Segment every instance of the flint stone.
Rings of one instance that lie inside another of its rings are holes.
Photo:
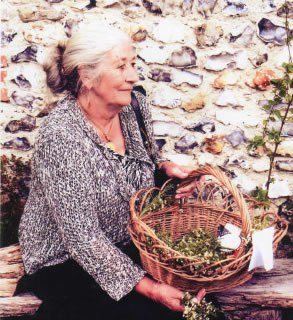
[[[218,89],[222,89],[228,85],[230,85],[232,86],[236,84],[238,80],[238,76],[235,73],[228,70],[225,70],[224,72],[215,79],[213,83],[213,87]]]
[[[275,3],[274,5],[274,0],[265,0],[265,2],[266,3],[262,4],[261,8],[262,12],[267,13],[275,11],[276,7]]]
[[[285,103],[280,103],[276,105],[272,108],[275,110],[278,110],[283,111],[281,110],[286,110],[287,106],[287,104]],[[270,100],[259,100],[258,103],[259,106],[264,107],[268,105],[269,101]],[[269,109],[267,110],[266,111],[266,112],[270,113],[270,109]],[[293,110],[293,106],[291,106],[290,110]]]
[[[231,44],[232,42],[234,46],[245,47],[249,46],[249,45],[253,44],[253,39],[255,32],[250,26],[247,26],[240,34],[234,35],[231,33],[230,33],[229,37],[229,41]]]
[[[26,49],[19,53],[11,57],[11,61],[15,63],[22,62],[28,62],[32,61],[33,62],[37,62],[37,57],[38,47],[35,45],[30,45],[32,46],[28,46]]]
[[[281,180],[276,180],[276,181],[270,184],[268,195],[269,198],[274,199],[281,197],[286,197],[291,196],[293,195],[292,190],[290,190],[288,181],[287,180],[279,181]]]
[[[132,39],[137,42],[140,42],[145,40],[148,34],[146,30],[143,30],[141,29],[139,30],[131,36]]]
[[[165,86],[157,86],[153,91],[151,97],[151,104],[158,106],[169,108],[173,108],[180,107],[182,103],[182,101],[180,93],[173,89],[169,87]]]
[[[246,69],[246,68],[248,64],[248,59],[247,52],[243,50],[240,50],[232,54],[232,53],[227,52],[223,52],[219,54],[214,55],[210,55],[206,63],[205,68],[205,69],[213,71],[221,71],[228,68],[231,69],[242,69],[242,70]]]
[[[236,130],[230,133],[230,134],[225,136],[226,139],[231,143],[233,147],[235,147],[239,145],[247,142],[248,140],[245,136],[244,131],[240,129],[241,130]]]
[[[273,43],[279,45],[284,45],[286,42],[287,33],[286,32],[286,28],[282,27],[283,26],[278,26],[273,23],[268,19],[264,18],[262,18],[257,24],[257,34],[259,38],[265,42]],[[292,36],[293,34],[293,30],[289,30],[289,35]]]
[[[246,14],[248,11],[247,5],[243,2],[240,0],[234,1],[236,2],[231,2],[230,0],[226,0],[227,6],[226,5],[222,11],[222,13],[226,16],[238,16]]]
[[[32,147],[29,142],[27,138],[23,137],[18,137],[16,138],[3,143],[2,147],[5,148],[10,149],[14,149],[23,151],[27,151],[31,149],[32,149]]]
[[[198,132],[205,134],[206,133],[210,133],[215,131],[215,123],[211,120],[203,120],[199,122],[188,126],[185,128],[188,130]]]
[[[289,157],[293,157],[293,140],[283,140],[285,141],[281,141],[280,145],[278,147],[277,151],[277,155]],[[269,144],[267,144],[266,147],[271,151],[273,151],[273,146]]]
[[[11,31],[10,30],[4,31],[2,29],[1,34],[1,46],[5,46],[9,44],[9,43],[13,41],[14,38],[17,34],[17,32]]]
[[[122,13],[126,16],[134,20],[134,19],[138,19],[144,17],[145,15],[145,11],[142,7],[138,7],[134,5],[127,7],[127,9]]]
[[[220,154],[223,150],[225,143],[225,142],[222,136],[213,136],[210,138],[205,138],[203,142],[203,144],[205,151],[215,154]]]
[[[7,21],[11,20],[12,16],[14,13],[15,8],[10,5],[7,1],[1,1],[1,21]]]
[[[25,117],[19,120],[13,120],[9,122],[5,128],[5,131],[15,133],[21,131],[31,131],[35,129],[36,127],[36,119],[33,117],[28,115],[28,116]]]
[[[256,189],[257,185],[255,182],[245,176],[240,175],[233,179],[232,180],[232,181],[242,192],[249,193]]]
[[[183,109],[188,112],[193,112],[199,109],[202,109],[205,105],[205,97],[203,93],[198,93],[192,100],[185,103],[182,106]]]
[[[255,127],[261,124],[261,119],[259,119],[250,113],[249,113],[245,111],[235,110],[230,110],[222,109],[217,111],[216,112],[216,119],[220,122],[226,125],[231,124],[235,126],[240,126],[244,124],[247,127]]]
[[[38,23],[35,23],[30,25],[30,27],[26,26],[26,28],[23,33],[24,38],[29,42],[35,44],[33,43],[40,44],[46,46],[56,46],[60,43],[60,39],[66,39],[66,35],[65,30],[60,24],[46,24],[46,25]]]
[[[31,83],[21,74],[17,76],[16,77],[15,79],[11,79],[11,82],[16,84],[20,88],[24,90],[29,90],[31,87]]]
[[[60,20],[64,17],[66,13],[64,9],[60,11],[58,11],[52,7],[31,6],[23,6],[18,9],[18,11],[20,18],[23,22],[28,22],[44,20],[49,20],[56,21]]]
[[[236,98],[236,96],[232,90],[231,90],[226,89],[222,90],[217,99],[215,103],[217,105],[221,107],[229,107],[227,106],[236,107],[244,107],[244,103],[239,100],[241,99]]]
[[[211,23],[207,24],[205,23],[199,25],[195,27],[195,32],[197,40],[197,47],[202,48],[207,47],[216,46],[220,39],[223,37],[224,33],[222,27],[217,25],[212,25]]]
[[[249,59],[254,66],[257,67],[261,66],[264,63],[268,61],[268,54],[266,53],[259,55]]]
[[[155,46],[148,46],[140,51],[138,55],[141,59],[147,63],[152,63],[165,64],[169,56],[169,51],[165,49],[167,48]]]
[[[203,81],[203,76],[192,72],[186,71],[173,70],[172,75],[173,73],[173,80],[172,82],[176,85],[180,85],[184,83],[186,83],[191,86],[197,87],[201,85]]]
[[[285,137],[288,136],[293,136],[293,123],[285,123],[282,129],[281,136]],[[268,131],[272,130],[273,128],[278,131],[280,130],[281,126],[281,121],[278,121],[274,122],[270,121],[267,127]]]
[[[293,159],[289,159],[291,160],[277,161],[276,162],[276,168],[281,171],[287,171],[292,172],[293,170]]]
[[[166,143],[166,139],[155,139],[156,144],[159,150],[160,152]]]
[[[195,136],[190,134],[186,134],[186,135],[180,138],[175,144],[175,150],[178,151],[182,153],[188,153],[188,151],[193,149],[194,147],[198,146],[198,143]]]
[[[270,165],[270,161],[268,157],[265,157],[258,160],[253,161],[252,168],[255,172],[264,172],[269,170]]]
[[[191,48],[186,46],[182,46],[181,49],[173,51],[171,54],[171,56],[168,60],[168,65],[173,66],[179,68],[187,68],[196,66],[196,63],[197,59],[195,51]]]
[[[223,165],[226,167],[227,166],[232,165],[237,166],[241,168],[246,169],[246,170],[250,168],[250,165],[248,161],[242,156],[232,155],[230,158],[226,159]]]
[[[182,135],[184,130],[182,126],[175,122],[171,121],[165,121],[155,120],[154,122],[153,120],[153,125],[154,135],[157,136],[162,136],[179,137]]]
[[[157,24],[153,27],[151,34],[154,39],[165,43],[172,43],[177,42],[184,43],[186,38],[186,36],[190,31],[189,27],[188,27],[176,19],[174,18],[164,18],[166,19],[162,20]]]
[[[181,7],[184,15],[185,15],[191,12],[192,11],[192,7],[194,2],[194,0],[183,0]]]
[[[217,0],[198,0],[198,5],[197,10],[205,17],[207,17],[212,14],[215,6],[217,2]]]
[[[157,82],[161,81],[166,82],[171,82],[173,78],[171,72],[168,72],[160,68],[156,68],[151,70],[148,76],[149,78]]]
[[[15,91],[14,91],[11,96],[11,99],[14,104],[28,109],[31,110],[34,108],[33,103],[36,101],[42,101],[43,99],[39,97],[35,97],[31,94],[25,94]]]
[[[215,158],[213,154],[209,153],[203,153],[199,154],[197,158],[198,161],[198,165],[214,165],[215,163]]]
[[[142,0],[142,3],[145,8],[150,12],[156,15],[160,15],[162,14],[162,10],[160,6],[151,1],[146,0]]]

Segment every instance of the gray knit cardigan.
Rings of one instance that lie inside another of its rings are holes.
[[[32,162],[32,178],[30,194],[20,223],[19,237],[26,273],[31,274],[43,267],[61,263],[71,258],[77,261],[113,299],[118,300],[131,291],[138,282],[146,273],[114,244],[129,242],[127,227],[129,219],[129,201],[132,194],[139,189],[151,187],[154,183],[153,176],[155,167],[144,147],[134,112],[130,106],[124,107],[119,115],[126,143],[127,155],[122,158],[104,146],[94,129],[81,112],[72,96],[68,96],[60,102],[44,121],[39,131]],[[150,112],[144,96],[136,92],[149,136],[153,137]],[[154,150],[156,150],[155,144],[152,140]]]

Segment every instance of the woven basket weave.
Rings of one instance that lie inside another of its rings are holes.
[[[195,292],[203,286],[207,292],[222,291],[244,283],[252,277],[253,272],[247,272],[253,248],[248,249],[243,245],[231,255],[216,263],[206,266],[197,274],[190,274],[190,266],[197,267],[204,262],[193,256],[188,257],[170,248],[166,243],[159,239],[154,229],[158,229],[170,234],[172,241],[179,239],[188,232],[197,229],[206,230],[217,235],[219,226],[230,223],[242,229],[241,237],[248,240],[251,236],[251,222],[250,217],[255,207],[254,201],[245,198],[222,171],[216,167],[207,166],[193,171],[179,186],[183,186],[188,184],[197,177],[204,175],[206,182],[195,190],[196,198],[190,198],[184,201],[173,202],[171,206],[158,209],[141,216],[143,210],[153,192],[161,189],[155,188],[139,190],[130,200],[130,218],[129,230],[132,240],[139,251],[143,268],[155,279],[161,282],[166,283],[185,291]],[[275,250],[278,243],[287,232],[287,224],[279,219],[277,215],[269,213],[274,216],[272,223],[275,227],[274,239],[273,243]],[[177,260],[185,262],[183,268],[175,264]],[[151,238],[152,244],[151,251],[147,244]]]

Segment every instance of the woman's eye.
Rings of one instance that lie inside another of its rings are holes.
[[[131,67],[136,68],[136,63],[134,62],[130,64],[133,66]]]
[[[126,66],[124,63],[122,66],[121,64],[118,68],[122,70],[123,70],[127,67]]]

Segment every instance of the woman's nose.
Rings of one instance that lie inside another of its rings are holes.
[[[138,73],[135,67],[131,65],[128,69],[126,75],[126,81],[133,83],[137,82],[139,79]]]

